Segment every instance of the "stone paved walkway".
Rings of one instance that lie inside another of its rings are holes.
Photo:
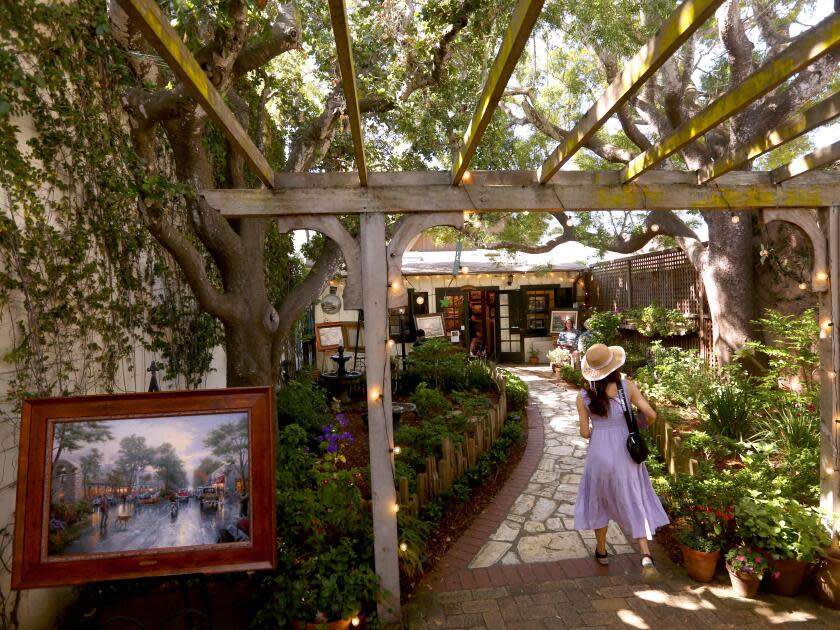
[[[576,392],[560,388],[550,379],[548,367],[512,369],[529,385],[530,400],[543,424],[544,443],[542,456],[526,488],[515,501],[504,520],[467,566],[474,568],[551,561],[590,557],[595,551],[594,533],[590,531],[581,533],[575,530],[573,516],[578,487],[585,461],[588,442],[579,436],[579,423],[575,403]],[[626,537],[613,522],[608,529],[608,552],[613,555],[634,552]]]
[[[616,554],[607,568],[596,563],[590,555],[591,533],[580,535],[571,528],[571,508],[584,458],[586,442],[578,437],[573,392],[563,391],[553,384],[548,368],[522,367],[512,369],[530,384],[531,402],[527,411],[528,443],[520,463],[491,504],[452,545],[403,610],[408,629],[454,628],[535,630],[562,628],[623,626],[644,629],[670,628],[688,623],[697,628],[766,628],[775,626],[811,628],[840,628],[840,612],[823,608],[807,595],[789,599],[761,593],[755,601],[735,597],[724,574],[709,586],[689,580],[683,568],[673,565],[656,542],[650,546],[662,579],[647,585],[640,579],[639,558],[619,529],[610,530],[610,551]]]

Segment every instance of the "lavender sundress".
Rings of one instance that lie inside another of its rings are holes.
[[[652,487],[645,464],[636,464],[627,452],[626,441],[629,433],[621,404],[617,398],[611,398],[609,404],[607,416],[596,416],[590,412],[592,431],[583,474],[580,483],[575,507],[574,522],[575,530],[588,530],[606,527],[611,519],[634,539],[643,538],[651,539],[656,529],[670,522]],[[589,398],[587,390],[580,391],[588,410]],[[626,382],[622,380],[622,384],[629,402]]]

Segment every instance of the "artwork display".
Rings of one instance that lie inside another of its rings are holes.
[[[415,316],[415,325],[417,330],[423,330],[426,338],[439,337],[445,336],[445,332],[443,320],[443,316],[438,313],[433,314]]]
[[[27,400],[23,409],[13,580],[16,589],[151,575],[268,568],[274,564],[273,451],[273,394],[270,387]]]
[[[364,322],[342,322],[343,334],[346,341],[345,348],[347,352],[353,352],[364,353],[365,349],[365,337]]]
[[[550,333],[556,334],[562,332],[565,328],[565,321],[568,317],[572,320],[574,329],[578,330],[578,325],[577,321],[578,315],[577,311],[573,310],[552,310],[550,316]]]
[[[344,324],[341,322],[333,322],[329,323],[324,323],[316,324],[315,338],[316,344],[316,350],[320,352],[336,350],[340,346],[347,346],[346,340],[344,334]]]

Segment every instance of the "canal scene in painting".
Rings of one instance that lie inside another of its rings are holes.
[[[249,540],[249,425],[247,412],[76,422],[55,422],[51,434],[50,470],[48,475],[49,513],[47,521],[48,555],[61,557],[107,552],[118,552],[211,545]]]

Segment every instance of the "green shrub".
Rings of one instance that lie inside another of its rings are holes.
[[[718,436],[739,440],[752,436],[753,432],[752,425],[753,404],[749,392],[740,384],[733,381],[725,381],[710,390],[701,404],[702,417],[701,424],[702,429],[713,436]]]
[[[814,508],[806,507],[794,500],[784,498],[777,492],[773,494],[752,490],[738,502],[736,510],[737,528],[739,535],[747,542],[768,552],[779,558],[800,560],[812,562],[822,553],[822,549],[830,543],[829,537],[822,523],[819,511]]]
[[[410,401],[417,406],[417,414],[421,419],[425,419],[445,413],[451,409],[451,404],[443,394],[438,390],[429,388],[426,383],[420,383],[411,395]]]
[[[707,461],[724,459],[733,455],[737,452],[737,443],[733,440],[720,435],[712,436],[704,431],[694,431],[682,438],[681,446],[687,453],[701,455]]]
[[[379,593],[379,580],[374,571],[371,511],[367,507],[355,482],[355,470],[338,470],[330,458],[322,460],[306,450],[308,436],[301,427],[293,424],[282,429],[278,437],[276,478],[277,540],[277,569],[266,575],[260,597],[262,605],[255,618],[255,626],[269,628],[290,627],[293,620],[314,621],[317,612],[324,612],[330,619],[347,618],[374,605]]]
[[[423,564],[427,556],[426,551],[427,542],[432,532],[432,524],[401,510],[397,516],[400,545],[405,545],[405,551],[400,547],[399,556],[399,564],[402,571],[407,577],[412,578],[423,573]]]
[[[560,375],[561,379],[572,385],[579,387],[583,387],[585,382],[582,373],[580,369],[567,365],[562,365],[560,369]]]
[[[432,338],[414,348],[407,358],[406,363],[406,377],[413,382],[424,382],[437,390],[467,389],[467,369],[468,357],[465,351],[459,347],[454,345],[447,339]]]
[[[491,368],[489,363],[485,361],[475,360],[468,360],[465,365],[464,370],[464,380],[465,389],[485,392],[493,391],[496,387],[491,375]]]
[[[803,449],[782,455],[778,462],[773,462],[778,452],[775,444],[767,442],[752,442],[744,445],[742,456],[744,467],[733,474],[741,488],[778,493],[782,498],[794,500],[807,505],[816,505],[819,500],[819,448]]]
[[[802,449],[812,449],[819,448],[820,442],[820,417],[815,407],[811,409],[801,405],[779,409],[758,421],[757,426],[758,431],[757,435],[760,439],[775,443],[783,453],[789,453]]]
[[[767,369],[762,376],[754,379],[756,395],[762,408],[771,410],[785,407],[791,403],[805,404],[817,402],[820,382],[813,377],[819,365],[818,349],[819,327],[815,310],[810,308],[797,315],[785,316],[774,310],[766,309],[764,317],[753,322],[774,339],[772,345],[749,340],[738,354],[740,358],[755,357],[767,364]],[[798,382],[799,392],[790,388],[780,388],[779,383],[791,385]]]
[[[663,347],[660,341],[654,341],[650,347],[651,356],[647,366],[637,370],[636,377],[644,394],[654,400],[662,402],[692,406],[697,406],[698,402],[703,400],[712,386],[718,380],[713,370],[707,367],[697,351],[673,347]]]
[[[310,447],[312,441],[317,439],[321,432],[323,427],[332,420],[332,416],[325,391],[316,384],[310,377],[302,373],[296,379],[289,382],[278,391],[276,399],[277,405],[278,422],[281,427],[294,424],[304,429],[309,437]]]
[[[596,312],[587,320],[587,328],[592,334],[586,337],[584,343],[584,351],[593,344],[600,343],[608,345],[615,345],[619,339],[619,327],[622,321],[622,317],[618,314],[610,311]]]
[[[522,379],[506,370],[503,370],[506,386],[507,407],[509,411],[523,411],[528,401],[528,387]]]

